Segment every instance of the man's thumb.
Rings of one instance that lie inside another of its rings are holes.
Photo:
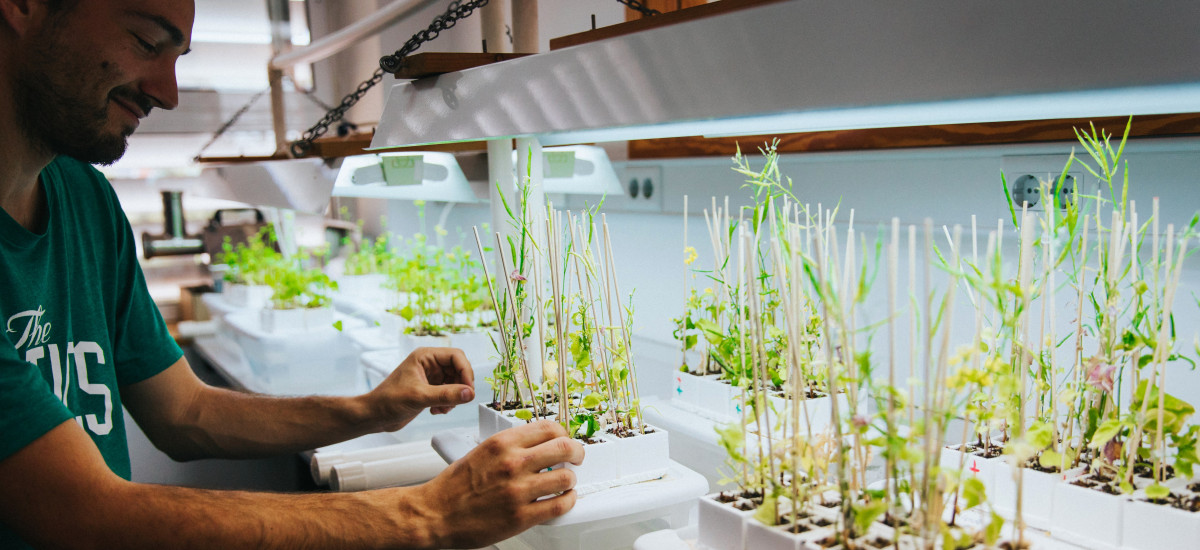
[[[440,386],[437,392],[433,395],[435,403],[431,403],[430,406],[443,405],[447,405],[452,406],[471,402],[474,398],[474,390],[470,386],[459,384]]]

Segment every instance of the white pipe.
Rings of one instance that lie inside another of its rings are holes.
[[[507,22],[510,15],[509,0],[490,0],[488,4],[480,9],[483,39],[485,41],[488,53],[512,53],[511,43],[506,32]]]
[[[389,487],[414,485],[425,482],[435,477],[448,466],[446,461],[429,446],[426,450],[417,455],[369,462],[349,462],[334,466],[330,478],[331,489],[338,492],[357,491]]]
[[[310,462],[311,471],[314,481],[321,486],[329,483],[332,469],[336,465],[352,462],[372,462],[382,460],[413,456],[431,450],[430,441],[424,440],[349,451],[322,451],[314,454]]]
[[[269,68],[282,70],[300,64],[316,62],[332,56],[362,39],[377,34],[390,25],[413,12],[436,2],[436,0],[395,0],[372,15],[313,42],[307,46],[275,57],[269,63]]]
[[[538,7],[537,0],[512,0],[512,19],[513,51],[517,53],[538,53],[540,49]]]

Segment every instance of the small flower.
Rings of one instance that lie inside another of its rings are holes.
[[[685,258],[684,261],[685,265],[690,265],[697,259],[698,255],[696,249],[693,247],[689,246],[684,249]]]
[[[517,270],[513,270],[509,276],[511,280],[518,281],[526,281],[527,277],[520,274]]]
[[[449,233],[440,225],[435,225],[434,230],[437,235],[441,236],[445,236]]]
[[[1108,441],[1103,448],[1103,455],[1105,460],[1111,464],[1116,462],[1122,455],[1123,445],[1114,438]]]
[[[712,287],[706,287],[703,292],[704,294],[709,295],[713,294],[713,292],[714,292]]]
[[[861,429],[866,428],[869,424],[869,420],[866,416],[862,415],[855,415],[852,419],[853,425],[857,428]]]
[[[1104,363],[1099,357],[1093,357],[1088,360],[1086,373],[1087,373],[1086,383],[1095,388],[1107,392],[1112,392],[1114,385],[1114,374],[1116,370],[1116,365],[1108,364]]]

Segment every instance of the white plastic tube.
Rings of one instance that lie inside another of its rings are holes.
[[[412,456],[368,462],[350,462],[339,464],[333,467],[330,477],[330,486],[333,490],[341,492],[357,491],[390,487],[415,485],[430,480],[447,467],[447,463],[431,449],[427,448],[426,452]]]
[[[404,458],[426,454],[433,453],[429,441],[419,441],[348,451],[322,451],[314,454],[310,462],[311,473],[315,482],[320,485],[326,485],[330,483],[331,472],[333,467],[340,464],[352,462],[359,462],[366,463],[389,459]]]

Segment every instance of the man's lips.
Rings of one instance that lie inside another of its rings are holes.
[[[118,97],[119,98],[113,98],[114,103],[128,112],[137,120],[144,118],[146,114],[141,108],[134,103]]]

